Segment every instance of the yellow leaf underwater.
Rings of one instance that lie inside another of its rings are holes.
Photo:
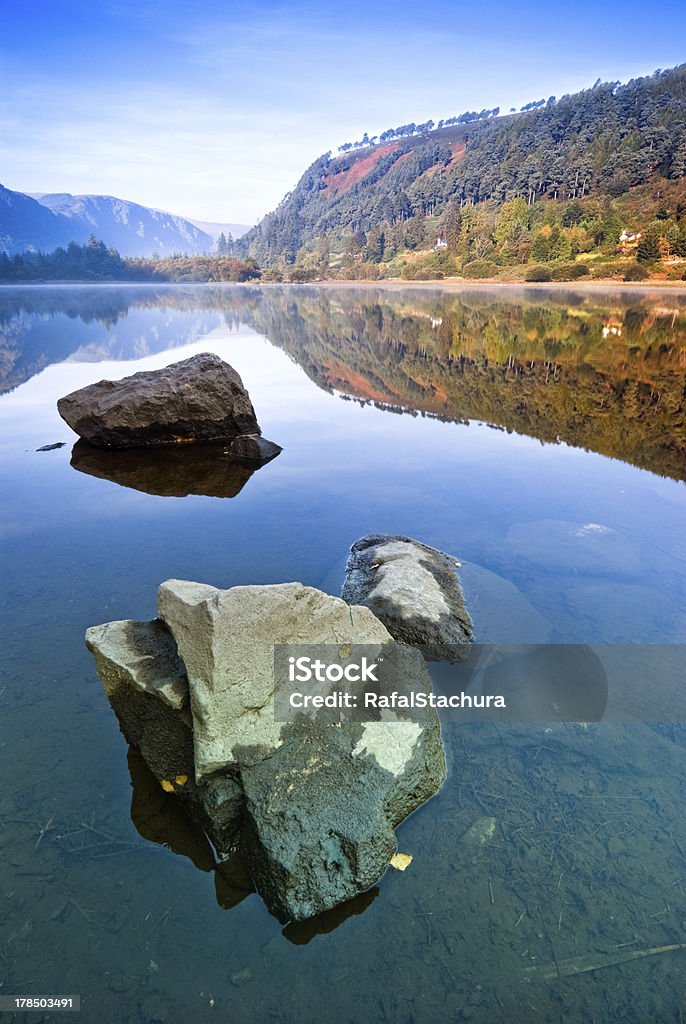
[[[411,863],[413,859],[412,855],[397,853],[390,859],[390,866],[400,871],[405,871]]]
[[[164,779],[160,781],[162,787],[165,792],[174,792],[174,786],[168,779]]]
[[[188,780],[188,776],[184,774],[175,776],[175,784],[181,787],[185,785]]]

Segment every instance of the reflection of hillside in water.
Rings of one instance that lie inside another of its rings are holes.
[[[564,442],[622,460],[663,475],[686,480],[686,424],[684,414],[686,371],[686,301],[672,294],[598,293],[563,290],[545,292],[514,288],[506,292],[483,289],[454,293],[424,289],[210,286],[14,288],[0,290],[0,393],[17,386],[51,363],[63,360],[136,359],[194,341],[218,326],[248,324],[290,355],[319,387],[397,412],[422,413],[450,421],[478,420],[551,443]]]
[[[427,414],[450,421],[478,420],[545,441],[589,449],[677,479],[686,479],[686,423],[684,413],[686,374],[686,304],[666,295],[659,305],[630,296],[631,306],[623,299],[565,294],[502,302],[492,294],[444,295],[413,293],[303,291],[287,296],[265,292],[254,314],[253,325],[290,354],[319,386],[396,411]]]
[[[14,389],[52,364],[70,359],[81,362],[95,362],[108,359],[127,360],[141,358],[193,342],[221,325],[238,326],[236,303],[226,291],[220,296],[216,292],[178,286],[167,287],[95,286],[42,287],[0,288],[0,394]]]

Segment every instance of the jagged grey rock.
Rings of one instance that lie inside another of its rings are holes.
[[[387,630],[368,608],[356,607],[299,583],[234,588],[224,591],[197,582],[169,580],[158,589],[160,619],[150,623],[116,622],[88,629],[87,643],[127,739],[139,749],[158,778],[170,779],[180,771],[191,776],[178,793],[198,823],[224,851],[239,844],[267,906],[284,921],[298,921],[332,908],[369,887],[383,874],[396,848],[394,826],[437,792],[445,777],[445,759],[438,719],[432,708],[402,714],[384,710],[378,720],[327,725],[305,719],[277,723],[274,713],[274,643],[362,644],[393,653],[393,678],[430,692],[430,678],[419,651],[393,642]]]
[[[270,461],[280,454],[282,447],[262,437],[258,434],[243,434],[234,438],[227,452],[231,457],[242,461],[261,464]]]
[[[213,353],[202,353],[159,370],[140,372],[118,381],[104,380],[78,390],[60,399],[57,404],[60,415],[76,433],[93,445],[103,448],[127,448],[232,438],[243,433],[259,435],[261,431],[251,401],[238,373],[227,363]]]
[[[116,714],[125,738],[140,751],[153,774],[161,781],[187,776],[193,783],[192,788],[183,787],[183,796],[197,797],[193,777],[193,749],[192,726],[188,702],[188,685],[184,667],[178,656],[175,642],[163,623],[157,620],[151,622],[122,620],[91,627],[86,632],[86,645],[95,658],[96,666],[106,694]]]
[[[356,739],[352,752],[354,758],[373,761],[387,775],[385,788],[384,813],[394,827],[435,794],[443,783],[446,773],[445,757],[437,714],[431,709],[421,714],[415,711],[410,719],[367,722],[362,724],[362,732]]]
[[[195,749],[196,776],[198,780],[229,765],[257,762],[270,755],[282,742],[283,723],[274,720],[274,644],[325,644],[329,643],[384,644],[391,642],[390,634],[369,609],[348,606],[344,601],[298,583],[236,587],[226,590],[188,581],[168,580],[158,590],[158,612],[174,636],[189,678]]]
[[[370,887],[384,873],[397,847],[393,827],[384,812],[385,774],[370,758],[352,757],[349,733],[330,727],[321,734],[305,735],[281,748],[271,759],[244,769],[243,780],[246,799],[246,823],[242,837],[242,851],[251,867],[257,888],[271,911],[284,921],[299,921],[331,908]]]
[[[86,645],[93,655],[103,687],[127,741],[138,750],[159,782],[173,788],[186,808],[197,818],[219,848],[228,851],[236,844],[238,820],[242,803],[242,790],[239,781],[230,773],[211,779],[206,786],[198,787],[195,781],[192,723],[189,706],[187,677],[174,640],[166,626],[160,620],[146,621],[120,620],[89,628],[86,632]]]
[[[396,848],[394,827],[438,791],[446,775],[445,758],[436,711],[427,708],[404,720],[391,713],[385,720],[342,723],[340,727],[312,725],[305,731],[299,722],[284,728],[282,745],[266,760],[245,765],[241,771],[246,803],[241,847],[250,864],[259,891],[272,912],[285,921],[300,921],[338,905],[371,886],[384,872]],[[430,680],[420,652],[394,643],[393,674],[415,689],[430,692]]]
[[[120,690],[132,689],[159,698],[161,702],[176,711],[183,711],[188,703],[188,684],[184,665],[178,655],[176,644],[168,629],[160,620],[146,621],[121,620],[91,627],[86,632],[86,645],[95,658],[107,697],[116,697]]]
[[[368,606],[383,623],[395,639],[421,648],[427,658],[438,660],[460,660],[466,656],[473,636],[471,619],[467,611],[455,569],[457,562],[449,556],[410,537],[374,534],[363,537],[351,547],[342,594],[343,599],[351,604]]]

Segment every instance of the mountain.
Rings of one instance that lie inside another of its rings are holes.
[[[155,251],[164,256],[178,251],[190,254],[203,254],[214,250],[213,238],[187,219],[111,196],[56,194],[46,193],[32,196],[42,205],[58,216],[67,218],[86,232],[86,239],[91,233],[119,251],[122,256],[151,256]]]
[[[0,251],[5,251],[11,255],[33,248],[52,250],[59,246],[67,245],[71,240],[85,241],[84,228],[56,215],[33,198],[27,195],[7,189],[0,185]]]
[[[223,233],[227,239],[230,233],[234,239],[238,239],[249,231],[251,226],[244,224],[228,223],[208,222],[192,219],[191,223],[207,234],[211,236],[216,243],[219,237]]]
[[[66,193],[29,195],[10,190],[0,185],[0,250],[12,255],[29,250],[51,251],[70,242],[85,243],[91,234],[104,241],[107,246],[116,248],[123,256],[151,256],[155,251],[163,256],[178,252],[200,254],[213,251],[216,245],[212,236],[184,218],[109,196],[74,196]]]
[[[544,242],[557,222],[554,207],[563,215],[565,203],[603,200],[606,206],[640,188],[670,179],[686,184],[686,64],[623,84],[603,83],[573,95],[534,104],[535,109],[499,117],[488,111],[469,116],[470,122],[434,129],[432,121],[382,133],[380,144],[357,143],[337,158],[327,153],[314,162],[278,207],[242,238],[240,249],[263,265],[274,265],[285,256],[287,265],[302,249],[321,254],[336,251],[376,264],[393,253],[435,246],[439,237],[451,252],[457,252],[460,230],[473,236],[463,239],[466,258],[510,257],[523,238],[519,262],[546,259]],[[494,234],[498,210],[507,202],[519,202],[504,238]],[[541,257],[532,250],[535,233],[527,240],[526,230],[543,228],[546,214],[529,212],[542,208],[552,219],[539,247]],[[465,229],[459,214],[467,207],[478,210]],[[575,210],[570,224],[559,223],[560,230],[574,228],[582,216]],[[587,232],[593,239],[598,233],[597,227]]]

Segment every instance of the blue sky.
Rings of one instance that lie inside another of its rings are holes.
[[[0,182],[16,190],[111,194],[199,219],[251,223],[273,208],[316,156],[342,143],[410,121],[438,120],[468,109],[499,106],[504,110],[550,94],[560,95],[592,85],[597,78],[621,81],[686,61],[684,0],[655,0],[649,5],[632,0],[581,0],[566,6],[530,2],[366,2],[235,3],[230,0],[22,0],[6,0],[0,14]]]

